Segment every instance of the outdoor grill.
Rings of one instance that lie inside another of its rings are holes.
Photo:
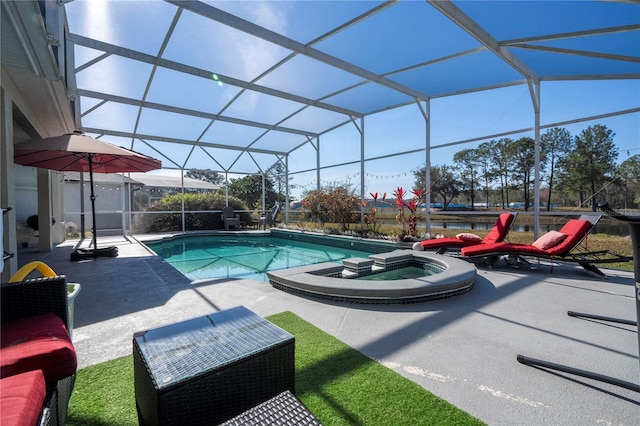
[[[29,243],[32,237],[38,238],[40,234],[36,234],[39,230],[38,215],[32,215],[27,218],[27,226],[33,230],[27,239],[27,240],[22,243],[22,247],[27,248],[29,245]],[[54,226],[57,220],[53,217],[51,217],[51,226]]]

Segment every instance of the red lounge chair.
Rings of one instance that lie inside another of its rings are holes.
[[[443,254],[449,249],[460,249],[464,247],[489,244],[502,242],[507,235],[512,224],[516,217],[517,213],[501,213],[493,227],[484,239],[476,238],[472,238],[473,234],[459,234],[455,237],[441,238],[431,239],[422,241],[414,246],[414,250],[435,250],[439,254]]]
[[[553,260],[558,259],[571,262],[578,262],[584,269],[605,276],[592,262],[599,261],[593,257],[607,252],[593,252],[571,253],[582,241],[595,226],[601,216],[582,216],[578,219],[571,219],[558,231],[551,231],[544,235],[531,245],[525,244],[499,243],[483,244],[462,248],[461,255],[473,261],[480,261],[491,266],[495,264],[501,256],[508,256],[507,262],[512,265],[520,262],[529,263],[523,257],[545,258]]]

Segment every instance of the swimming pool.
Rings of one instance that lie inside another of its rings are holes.
[[[225,278],[252,279],[269,283],[266,273],[270,271],[326,262],[340,262],[344,259],[355,257],[368,257],[372,252],[268,236],[189,236],[155,242],[149,242],[145,244],[159,256],[191,280],[203,280]]]

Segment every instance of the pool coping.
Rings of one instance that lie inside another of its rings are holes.
[[[408,303],[454,296],[469,291],[473,286],[476,275],[476,267],[463,260],[433,253],[409,251],[400,249],[381,255],[371,255],[372,259],[388,257],[410,257],[436,263],[444,268],[444,272],[424,277],[396,280],[367,281],[334,277],[342,272],[344,266],[331,262],[327,262],[287,269],[266,272],[271,285],[281,290],[297,294],[327,299],[360,303]]]
[[[374,253],[381,253],[400,248],[411,248],[411,246],[397,242],[385,240],[371,239],[344,235],[330,234],[308,231],[279,228],[272,228],[267,230],[235,230],[231,231],[215,230],[192,231],[178,232],[180,231],[157,234],[150,234],[137,239],[143,244],[152,244],[184,238],[191,237],[229,237],[236,236],[269,237],[321,244],[327,245],[340,248],[353,249],[357,247],[358,250]]]

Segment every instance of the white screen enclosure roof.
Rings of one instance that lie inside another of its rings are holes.
[[[78,126],[86,133],[161,159],[165,168],[206,168],[228,173],[260,173],[293,152],[306,149],[320,135],[372,114],[406,105],[468,93],[520,85],[532,89],[544,81],[638,79],[640,75],[640,7],[632,2],[564,1],[219,1],[75,1],[64,4],[68,25],[67,43],[74,48]]]

